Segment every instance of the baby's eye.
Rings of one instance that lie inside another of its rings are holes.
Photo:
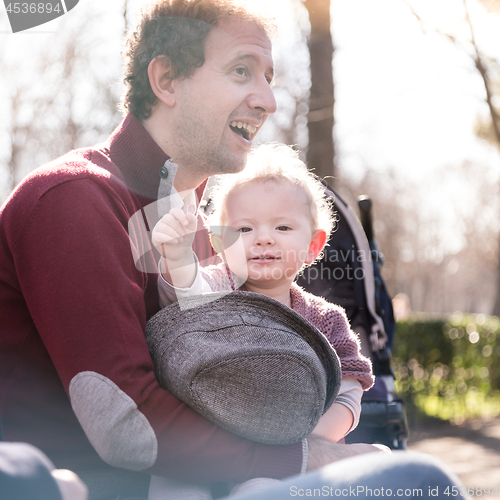
[[[238,231],[241,233],[246,233],[251,231],[252,229],[249,227],[243,227],[238,229]]]
[[[287,231],[291,229],[291,227],[287,226],[279,226],[278,225],[277,230],[282,231]]]

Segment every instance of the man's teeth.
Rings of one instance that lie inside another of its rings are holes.
[[[232,121],[229,125],[235,128],[243,129],[250,133],[250,134],[254,134],[257,130],[257,127],[247,123]]]

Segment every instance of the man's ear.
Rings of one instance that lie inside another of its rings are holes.
[[[323,249],[326,243],[327,236],[325,230],[317,230],[313,235],[309,248],[308,254],[305,263],[310,264],[315,261],[318,256]]]
[[[148,69],[148,75],[151,87],[157,98],[166,105],[170,107],[174,106],[175,100],[174,89],[172,83],[174,79],[175,69],[169,58],[163,55],[160,55],[152,60],[149,64]]]

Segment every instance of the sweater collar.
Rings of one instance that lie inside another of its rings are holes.
[[[158,145],[146,130],[140,121],[132,114],[128,114],[110,137],[109,142],[110,156],[112,161],[120,170],[129,189],[139,195],[153,199],[157,198],[160,179],[159,171],[169,157]]]

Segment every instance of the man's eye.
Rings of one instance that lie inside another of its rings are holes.
[[[279,226],[276,228],[280,231],[287,231],[291,229],[289,226]]]
[[[241,76],[245,76],[247,73],[247,71],[245,67],[240,67],[242,68],[237,68],[235,71],[237,74]]]
[[[240,227],[238,231],[241,233],[246,233],[251,231],[252,229],[249,227],[242,227],[241,229]]]

